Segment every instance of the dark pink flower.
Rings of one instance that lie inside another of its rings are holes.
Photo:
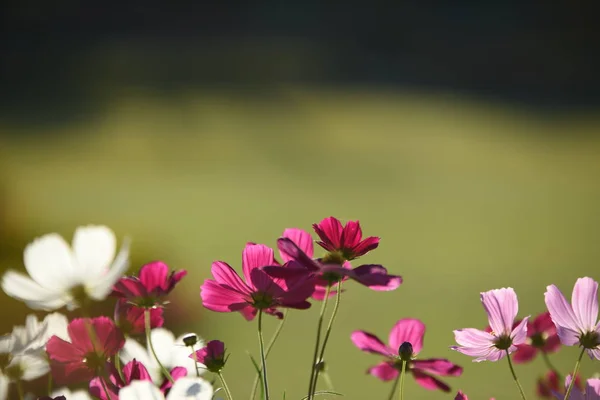
[[[265,267],[263,270],[273,277],[291,279],[289,278],[312,277],[316,278],[317,285],[325,286],[333,283],[345,278],[350,278],[368,287],[373,290],[382,291],[387,291],[396,289],[402,282],[402,277],[388,274],[386,269],[382,265],[366,264],[355,268],[351,268],[345,263],[340,264],[334,263],[327,263],[323,260],[314,260],[305,253],[290,239],[283,237],[278,240],[278,246],[280,251],[290,260],[284,268]]]
[[[273,250],[265,245],[257,244],[247,244],[243,252],[242,259],[242,266],[245,283],[230,265],[221,261],[214,262],[211,269],[214,279],[207,279],[201,287],[201,296],[204,306],[211,310],[219,312],[240,312],[248,320],[252,320],[259,310],[281,317],[281,313],[276,309],[283,307],[305,309],[310,307],[310,303],[305,300],[311,296],[314,290],[314,281],[307,276],[300,276],[289,279],[274,278],[266,274],[263,270],[267,265],[277,269],[286,269],[286,267],[279,266],[274,259]]]
[[[108,397],[100,380],[104,378],[96,377],[90,383],[89,390],[92,395],[101,399],[102,400],[117,400],[119,390],[128,385],[135,380],[145,380],[152,381],[152,380],[147,370],[143,364],[134,359],[125,365],[122,370],[123,380],[117,370],[113,366],[111,369],[109,382],[105,382],[108,390]]]
[[[50,365],[53,377],[57,383],[61,384],[85,381],[104,374],[106,363],[124,346],[125,340],[123,335],[117,328],[112,320],[106,317],[99,317],[91,319],[74,319],[68,324],[67,331],[71,340],[66,341],[56,336],[52,336],[45,347],[50,360]]]
[[[145,331],[145,308],[136,306],[128,302],[128,299],[118,299],[118,300],[115,306],[115,321],[122,332],[126,335],[130,335],[143,334]],[[150,319],[151,329],[164,326],[163,307],[150,308]]]
[[[217,373],[224,367],[226,361],[225,356],[225,348],[224,343],[218,340],[215,340],[208,342],[206,346],[192,354],[189,357],[195,360],[199,363],[204,364],[209,371]]]
[[[322,247],[328,251],[334,253],[338,253],[344,259],[349,261],[361,256],[378,247],[380,239],[377,237],[369,237],[363,240],[362,237],[362,232],[359,221],[349,221],[344,227],[339,220],[333,217],[324,218],[319,224],[313,224],[313,228],[322,241],[316,242]]]
[[[527,327],[527,338],[525,343],[517,345],[517,349],[513,356],[514,363],[523,363],[531,360],[537,355],[538,351],[549,353],[556,352],[559,348],[561,344],[554,324],[551,319],[549,312],[544,312],[536,317],[533,321],[529,320]],[[514,326],[515,328],[521,320],[517,320]]]
[[[363,331],[352,332],[351,339],[358,348],[366,352],[383,355],[386,360],[367,370],[368,373],[384,381],[394,380],[398,375],[402,365],[399,355],[400,347],[406,342],[412,345],[413,355],[407,366],[407,371],[411,373],[418,384],[427,389],[433,390],[438,389],[446,392],[450,391],[450,387],[433,375],[446,376],[461,376],[462,368],[445,359],[437,358],[420,360],[414,359],[422,348],[425,331],[425,326],[419,319],[401,319],[395,324],[390,333],[387,346],[376,335]]]
[[[162,304],[162,298],[172,291],[175,286],[188,272],[184,270],[174,271],[170,273],[167,265],[159,260],[145,265],[140,270],[138,276],[130,276],[121,278],[113,287],[113,294],[122,298],[126,298],[131,302],[139,306],[147,308]]]

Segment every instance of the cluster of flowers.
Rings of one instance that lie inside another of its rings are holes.
[[[208,400],[221,389],[229,400],[234,398],[222,375],[227,359],[224,343],[216,339],[205,344],[195,333],[176,337],[163,327],[165,298],[187,272],[170,270],[163,262],[145,264],[135,276],[123,276],[128,267],[128,244],[117,255],[115,235],[106,227],[89,226],[77,229],[71,248],[59,235],[51,234],[37,239],[25,249],[24,260],[29,277],[9,270],[2,279],[2,288],[8,295],[25,302],[31,309],[51,311],[64,307],[81,310],[83,317],[70,320],[58,313],[48,314],[41,323],[34,315],[27,316],[25,328],[20,326],[0,339],[0,400],[6,399],[10,384],[14,382],[20,399],[34,396],[24,393],[22,383],[49,374],[48,396],[40,399],[185,399]],[[250,395],[253,400],[259,386],[263,400],[270,400],[267,357],[281,330],[288,309],[308,309],[315,300],[320,307],[306,399],[312,400],[319,394],[337,395],[333,390],[317,391],[319,377],[327,378],[325,353],[345,285],[349,279],[376,291],[392,291],[401,285],[402,277],[390,274],[381,264],[353,265],[357,259],[380,246],[378,237],[363,237],[359,221],[344,223],[330,216],[313,227],[326,254],[315,259],[312,234],[300,229],[286,229],[277,241],[279,257],[267,245],[248,243],[242,253],[242,278],[229,264],[218,260],[211,265],[212,279],[207,279],[199,289],[204,308],[218,312],[238,312],[249,321],[257,319],[260,359],[256,363],[256,378]],[[530,321],[528,316],[517,321],[518,307],[517,295],[511,287],[481,292],[481,300],[488,317],[489,326],[483,330],[471,328],[454,331],[457,345],[450,348],[480,361],[496,361],[506,358],[521,397],[526,398],[512,364],[524,363],[541,354],[550,371],[537,382],[538,397],[565,399],[600,399],[600,379],[590,377],[583,388],[577,374],[584,353],[600,361],[600,323],[598,319],[597,282],[588,277],[577,279],[570,304],[556,286],[549,285],[544,297],[548,310]],[[451,392],[450,387],[437,377],[454,377],[462,375],[462,368],[443,358],[418,359],[426,328],[421,320],[405,317],[392,326],[387,345],[374,334],[360,330],[354,331],[350,339],[359,350],[383,356],[384,360],[366,371],[384,381],[394,381],[389,397],[404,396],[404,378],[409,374],[425,389]],[[547,355],[558,350],[562,344],[582,348],[573,373],[566,376],[564,389],[560,387],[561,375]],[[116,298],[114,318],[86,316],[90,301],[101,301],[109,296]],[[281,320],[268,346],[264,345],[262,323],[265,314]],[[200,377],[207,370],[217,375],[222,387],[213,391],[213,384]],[[89,381],[88,390],[71,391],[66,386],[52,391],[52,385],[70,385]],[[332,301],[333,306],[325,329],[325,314]],[[454,399],[468,399],[460,390]]]

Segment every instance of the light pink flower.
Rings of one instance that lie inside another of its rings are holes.
[[[545,295],[545,302],[553,322],[556,326],[558,335],[562,343],[567,346],[578,345],[585,348],[590,357],[600,360],[600,322],[598,322],[598,301],[597,297],[598,283],[591,278],[590,277],[579,278],[575,284],[572,295],[571,304],[569,304],[558,288],[554,285],[548,286]]]
[[[338,252],[344,259],[349,261],[361,256],[378,247],[380,238],[376,237],[369,237],[362,240],[362,232],[359,221],[349,221],[344,227],[339,220],[333,217],[324,218],[319,224],[313,224],[313,228],[321,240],[316,243],[330,252]]]
[[[192,354],[189,357],[193,359],[199,363],[204,364],[209,371],[217,373],[224,367],[226,361],[225,356],[225,348],[224,343],[218,340],[212,340],[206,344],[206,346]]]
[[[46,348],[50,361],[50,366],[54,380],[59,384],[85,381],[104,374],[108,360],[114,356],[124,345],[125,339],[112,320],[106,317],[99,317],[91,319],[75,319],[70,322],[67,329],[70,338],[70,342],[54,336],[49,339]]]
[[[239,276],[226,262],[218,261],[212,264],[212,273],[215,279],[207,279],[201,287],[201,296],[204,306],[212,311],[223,312],[240,312],[247,320],[252,320],[259,309],[282,318],[281,312],[276,309],[282,307],[305,309],[310,307],[310,303],[305,300],[311,296],[314,290],[314,280],[307,276],[296,276],[289,279],[274,278],[266,274],[263,270],[267,266],[283,270],[287,268],[278,265],[274,258],[272,249],[264,245],[258,244],[247,244],[243,252],[242,259],[242,266],[245,283]]]
[[[574,386],[569,397],[569,400],[600,400],[600,379],[595,378],[587,379],[585,390],[583,393],[578,387]],[[571,374],[565,378],[565,391],[569,386],[572,379]],[[564,400],[565,395],[557,393],[553,393],[555,397],[560,400]]]
[[[169,267],[164,263],[160,261],[155,261],[142,266],[139,272],[138,276],[127,276],[120,279],[113,287],[113,295],[127,299],[138,306],[150,308],[162,304],[162,298],[172,291],[177,283],[187,274],[186,270],[173,271],[169,274]]]
[[[414,359],[422,348],[425,331],[425,326],[419,319],[400,319],[394,326],[389,334],[388,345],[384,344],[376,335],[363,331],[354,331],[351,336],[353,343],[361,350],[367,352],[384,356],[386,360],[368,369],[368,373],[384,381],[394,380],[398,375],[402,365],[399,355],[399,348],[406,342],[412,346],[413,355],[407,366],[407,371],[412,374],[418,384],[427,389],[434,390],[438,389],[446,392],[450,391],[450,387],[433,375],[446,376],[461,376],[462,368],[445,359],[436,358],[420,360]]]
[[[469,356],[476,357],[473,361],[497,361],[505,356],[507,351],[511,353],[517,350],[517,346],[525,342],[527,335],[527,324],[529,317],[524,318],[513,330],[515,318],[518,312],[518,303],[517,296],[512,288],[503,288],[481,293],[481,301],[488,315],[488,319],[492,332],[488,332],[472,328],[468,328],[454,331],[455,339],[459,346],[451,346],[452,349]]]

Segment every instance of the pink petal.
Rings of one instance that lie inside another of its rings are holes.
[[[459,376],[463,373],[463,368],[457,365],[446,359],[433,358],[433,359],[417,360],[413,361],[413,369],[423,371],[429,374],[444,376]]]
[[[247,295],[241,293],[229,287],[221,285],[211,279],[205,281],[201,288],[201,293],[200,293],[204,307],[213,311],[220,312],[227,312],[238,311],[247,306],[248,302]]]
[[[425,325],[419,319],[406,318],[398,321],[391,330],[388,341],[391,348],[397,350],[403,342],[408,342],[412,344],[414,354],[418,354],[422,348],[425,331]]]
[[[350,276],[357,281],[373,290],[380,291],[387,291],[396,290],[402,282],[402,277],[388,274],[386,269],[380,265],[368,264],[366,265],[362,265],[352,270],[353,274],[355,274]]]
[[[568,337],[573,336],[568,332],[573,332],[577,335],[579,332],[579,327],[572,308],[558,288],[554,285],[549,285],[545,294],[545,302],[552,319],[558,331],[562,329],[563,333],[559,335],[562,341],[563,337],[569,342]],[[565,341],[562,342],[566,344]]]
[[[148,294],[144,285],[141,281],[134,277],[124,277],[115,283],[113,290],[114,294],[118,296],[131,297],[144,297]]]
[[[460,330],[455,330],[454,332],[456,341],[459,345],[463,346],[485,348],[492,346],[494,346],[495,337],[491,334],[487,332],[472,328],[467,328]]]
[[[459,390],[454,400],[468,400],[468,398],[463,392]]]
[[[243,317],[248,321],[249,321],[253,320],[256,316],[258,312],[258,310],[251,305],[247,305],[247,306],[239,310],[238,310]]]
[[[341,248],[346,249],[353,249],[359,244],[362,237],[362,232],[359,221],[348,221],[343,229],[340,241],[341,243]]]
[[[252,287],[254,287],[256,292],[266,293],[271,295],[275,299],[280,297],[284,295],[284,289],[278,285],[276,281],[264,271],[256,268],[251,271],[249,283],[250,282]]]
[[[586,392],[587,400],[600,400],[600,379],[596,378],[592,378],[587,380],[586,387]]]
[[[450,392],[450,387],[443,382],[437,379],[418,370],[411,370],[413,376],[418,384],[424,388],[430,390],[440,390],[446,392]]]
[[[314,249],[313,240],[310,234],[304,230],[293,228],[287,228],[283,233],[283,237],[289,239],[295,243],[308,257],[314,257]],[[291,259],[286,253],[281,252],[282,259],[286,262],[290,261]]]
[[[246,283],[244,283],[234,269],[226,263],[219,261],[217,261],[212,263],[211,271],[217,283],[221,285],[226,286],[240,293],[245,294],[250,294],[252,290]]]
[[[526,341],[527,337],[527,329],[529,316],[523,319],[510,333],[512,340],[513,345],[517,345],[522,344]]]
[[[158,289],[165,291],[167,290],[167,278],[169,273],[169,269],[167,265],[161,261],[157,261],[145,265],[141,268],[139,274],[139,278],[142,283],[148,292],[152,292]]]
[[[378,247],[380,241],[380,237],[369,237],[364,240],[357,245],[354,249],[355,256],[360,256]]]
[[[333,217],[329,217],[324,219],[318,224],[313,224],[313,228],[318,235],[322,241],[317,242],[319,245],[329,251],[333,251],[341,248],[341,241],[340,241],[343,231],[343,227],[340,221]]]
[[[92,324],[91,319],[87,318],[78,318],[72,320],[69,324],[67,328],[68,333],[72,343],[78,350],[84,354],[90,352],[94,352],[94,347],[89,336],[89,331],[93,328]]]
[[[115,355],[122,349],[125,343],[125,339],[122,333],[116,326],[113,320],[107,317],[98,317],[92,319],[92,329],[94,329],[97,341],[97,346],[96,350],[101,352],[108,357]],[[73,340],[72,335],[71,338]]]
[[[48,354],[50,359],[58,361],[63,363],[72,362],[82,362],[86,353],[72,344],[56,336],[52,336],[48,341],[46,346],[46,350]]]
[[[175,382],[181,378],[187,376],[188,372],[186,368],[178,366],[171,369],[170,373],[172,377]],[[168,379],[165,379],[163,383],[160,388],[160,389],[163,394],[167,392],[173,385]]]
[[[547,353],[551,353],[555,352],[559,349],[561,344],[560,339],[557,334],[553,334],[555,335],[549,336],[546,340],[546,342],[542,350],[546,352]]]
[[[351,334],[351,339],[355,346],[361,350],[369,353],[378,354],[386,356],[391,356],[397,355],[398,349],[394,350],[385,345],[378,337],[368,332],[359,330],[355,331]]]
[[[515,363],[524,363],[532,360],[536,355],[538,351],[535,347],[527,344],[522,344],[517,346],[517,349],[512,358]]]
[[[279,238],[277,242],[278,244],[278,248],[281,253],[282,257],[286,257],[291,260],[293,260],[303,267],[311,271],[316,271],[320,270],[320,265],[316,262],[310,257],[301,250],[291,239],[285,238]]]
[[[251,283],[251,274],[254,269],[266,266],[277,265],[274,259],[274,253],[272,249],[265,245],[259,244],[252,245],[248,244],[244,249],[242,255],[242,266],[244,275],[246,282]]]
[[[598,287],[598,283],[591,278],[587,277],[577,279],[572,294],[572,308],[575,319],[578,323],[578,326],[582,332],[589,332],[593,331],[598,321],[598,301],[597,297]]]
[[[489,325],[497,336],[504,335],[509,335],[512,330],[513,324],[518,311],[518,302],[516,294],[512,288],[503,288],[481,293],[481,300],[488,316]]]
[[[375,366],[368,369],[367,372],[368,373],[383,381],[390,381],[396,379],[399,373],[397,369],[396,369],[388,362],[383,362]]]
[[[600,348],[596,348],[594,349],[587,349],[586,351],[587,353],[591,359],[600,360]]]
[[[102,400],[108,400],[106,399],[114,400],[118,400],[118,388],[113,384],[109,382],[105,381],[107,390],[108,388],[108,393],[110,397],[107,397],[106,392],[103,385],[100,377],[96,377],[90,381],[89,387],[89,391],[91,395]]]
[[[530,336],[535,333],[540,333],[548,331],[555,332],[556,330],[554,323],[553,323],[549,312],[547,311],[539,315],[538,315],[532,323],[532,329],[528,329],[528,335]]]
[[[123,374],[125,379],[125,383],[128,384],[134,380],[145,380],[152,381],[151,377],[146,368],[142,363],[134,359],[128,363],[123,367]]]

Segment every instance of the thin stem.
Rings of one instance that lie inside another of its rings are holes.
[[[190,347],[192,351],[193,358],[195,362],[195,366],[196,374],[197,377],[200,377],[199,367],[198,364],[198,360],[197,356],[196,351],[195,352],[193,346],[190,346]]]
[[[398,374],[397,378],[394,381],[392,388],[388,397],[388,400],[392,400],[395,396],[396,390],[398,386],[399,381],[401,376],[401,374]]]
[[[105,379],[104,377],[100,377],[100,380],[104,391],[107,399],[111,399],[111,396],[109,392],[106,384]]]
[[[580,364],[584,354],[585,350],[586,349],[582,347],[582,349],[575,365],[574,371],[571,378],[571,381],[565,395],[564,400],[568,400],[572,390],[575,384],[578,372],[579,372]]]
[[[261,308],[258,317],[258,336],[260,348],[261,362],[261,368],[263,380],[263,387],[265,396],[265,400],[269,400],[268,382],[267,375],[266,359],[265,354],[264,343],[262,331],[262,320],[263,312]]]
[[[115,367],[119,376],[121,379],[121,380],[125,381],[121,367],[121,362],[119,354],[117,352],[114,357]]]
[[[331,289],[330,284],[326,288],[325,296],[322,302],[317,325],[317,331],[315,347],[312,361],[307,399],[312,400],[313,398],[312,392],[313,384],[315,377],[317,365],[317,359],[319,351],[320,343],[320,339],[323,321],[325,311]]]
[[[547,367],[556,374],[559,381],[560,383],[561,379],[561,375],[560,373],[554,366],[551,362],[547,353],[543,351],[542,352],[542,356]]]
[[[524,400],[526,400],[526,396],[522,387],[516,375],[510,356],[510,354],[507,348],[506,352],[508,364],[514,380],[520,392],[521,398]]]
[[[404,384],[405,378],[406,366],[407,362],[403,360],[402,359],[402,364],[400,376],[400,387],[399,396],[400,400],[403,400],[404,398]]]
[[[327,345],[331,332],[334,321],[337,314],[340,302],[342,289],[342,283],[341,278],[338,284],[335,303],[334,302],[334,307],[328,324],[320,353],[318,360],[318,362],[324,362],[324,357],[325,349]],[[311,392],[314,395],[317,385],[320,369],[317,368],[315,371],[315,375]]]
[[[220,379],[224,390],[226,394],[228,399],[231,400],[233,399],[230,391],[223,376],[222,371],[221,373],[219,370],[218,375]]]
[[[265,357],[268,358],[270,352],[282,329],[284,324],[288,317],[288,312],[287,308],[284,312],[283,317],[276,329],[270,341],[267,346],[266,351]],[[254,400],[258,386],[262,371],[259,371],[255,377],[253,384],[251,393],[250,400]]]
[[[145,322],[146,340],[154,358],[161,369],[165,377],[172,383],[174,383],[174,380],[168,370],[166,369],[157,356],[151,338],[151,330],[150,309],[147,308],[144,310]]]
[[[47,387],[48,395],[49,397],[52,392],[53,382],[52,378],[52,374],[49,374],[48,378],[48,382]]]
[[[17,383],[17,389],[18,395],[20,400],[23,400],[24,398],[24,394],[22,385],[22,381],[20,380],[18,380]]]

